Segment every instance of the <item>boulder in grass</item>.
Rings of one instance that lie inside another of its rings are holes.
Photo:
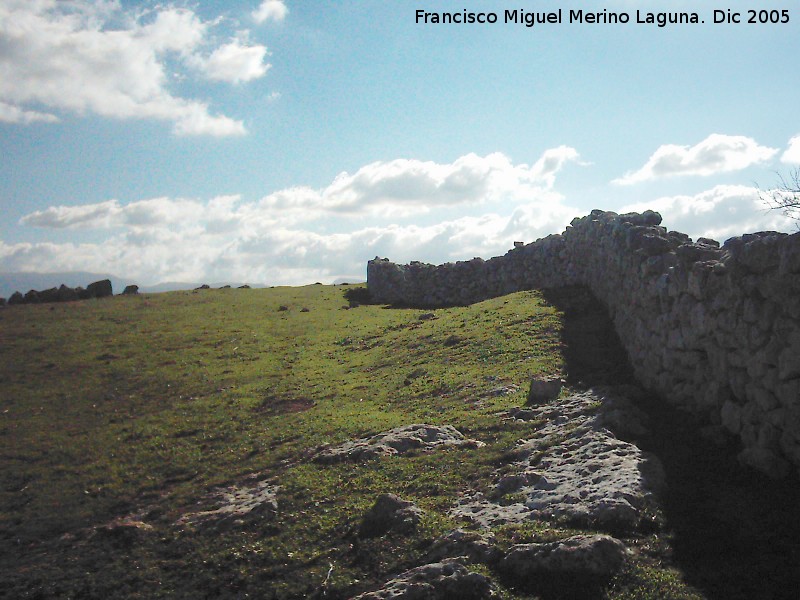
[[[17,291],[12,294],[8,300],[8,305],[14,305],[23,304],[25,300],[23,295],[18,291]]]
[[[139,292],[139,287],[136,285],[127,285],[122,293],[124,295],[137,295]]]
[[[65,302],[74,301],[79,299],[79,295],[76,289],[67,286],[63,284],[58,288],[57,297],[58,301]]]
[[[101,298],[108,297],[113,295],[113,290],[111,280],[105,279],[89,284],[86,290],[86,292],[89,298]]]

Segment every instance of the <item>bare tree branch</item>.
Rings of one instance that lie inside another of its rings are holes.
[[[778,185],[767,191],[761,191],[759,195],[762,201],[766,203],[771,209],[780,211],[787,217],[800,221],[800,167],[791,170],[788,178],[782,174],[778,174],[779,179]]]

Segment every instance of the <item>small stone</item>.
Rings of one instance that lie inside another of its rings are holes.
[[[359,529],[358,537],[373,537],[382,535],[390,531],[395,531],[399,533],[408,533],[414,530],[423,512],[410,501],[403,500],[395,494],[382,494],[377,499],[374,505],[365,515]]]
[[[563,381],[559,378],[554,378],[540,379],[536,378],[531,381],[528,397],[528,403],[536,405],[543,404],[551,401],[557,399],[561,391]]]

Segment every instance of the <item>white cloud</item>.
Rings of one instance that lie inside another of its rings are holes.
[[[110,200],[105,202],[71,207],[63,206],[50,207],[43,211],[36,211],[23,217],[20,221],[21,224],[39,227],[59,229],[77,229],[82,228],[93,229],[110,227],[114,219],[119,215],[122,210],[117,200]]]
[[[283,0],[264,0],[256,10],[252,14],[252,18],[258,23],[262,23],[269,20],[279,21],[277,22],[283,21],[288,13],[288,9]]]
[[[352,174],[345,172],[338,175],[331,184],[321,190],[299,187],[282,190],[262,198],[261,208],[281,211],[287,219],[293,215],[299,220],[326,213],[344,215],[361,214],[400,217],[428,212],[442,207],[487,204],[499,202],[515,204],[539,198],[553,187],[556,175],[567,163],[579,159],[575,149],[562,146],[545,152],[534,165],[515,164],[503,154],[495,153],[482,157],[475,154],[468,154],[446,164],[410,159],[399,159],[366,165]]]
[[[695,146],[665,145],[658,148],[641,169],[614,180],[612,183],[626,185],[667,177],[683,175],[696,175],[705,176],[738,170],[771,159],[779,150],[759,145],[754,139],[743,136],[733,136],[718,134],[712,134]]]
[[[16,106],[13,106],[0,101],[0,122],[27,124],[38,122],[54,123],[59,121],[58,117],[54,115],[46,113],[42,113],[37,111],[24,110]]]
[[[231,280],[280,284],[300,284],[363,273],[367,260],[379,254],[400,261],[420,259],[436,263],[505,253],[516,240],[528,241],[561,230],[578,211],[561,205],[561,196],[552,190],[555,174],[569,161],[578,158],[574,150],[561,148],[548,151],[532,166],[513,163],[501,153],[480,157],[471,153],[447,164],[410,160],[371,163],[351,175],[343,173],[321,191],[302,186],[278,191],[259,201],[245,202],[238,196],[222,196],[206,201],[178,198],[155,198],[123,204],[117,200],[74,206],[57,206],[25,215],[22,225],[73,231],[77,239],[81,231],[91,230],[106,238],[95,244],[34,244],[0,245],[0,270],[40,271],[81,270],[116,273],[146,283],[168,280],[212,281]],[[389,215],[428,212],[430,224],[396,224]],[[485,215],[451,217],[454,207],[485,207]]]
[[[264,63],[264,59],[267,53],[266,47],[260,45],[250,46],[243,46],[237,39],[230,43],[219,47],[203,62],[207,77],[213,80],[237,83],[250,81],[264,76],[271,65]]]
[[[800,165],[800,135],[792,137],[789,142],[789,146],[782,156],[781,161],[785,163]]]
[[[651,201],[628,205],[621,208],[618,212],[642,212],[648,209],[658,211],[663,216],[663,225],[670,229],[689,234],[692,238],[707,237],[723,242],[730,237],[756,231],[787,231],[791,229],[791,222],[778,211],[770,210],[761,199],[758,189],[746,186],[720,185],[695,195],[683,195],[664,197]]]
[[[211,42],[214,22],[204,22],[191,10],[167,6],[148,11],[127,11],[117,2],[36,0],[31,2],[5,0],[0,6],[0,120],[18,123],[58,120],[56,115],[39,111],[42,107],[52,111],[80,114],[91,112],[105,117],[155,119],[173,121],[175,134],[227,136],[244,134],[244,123],[227,116],[212,114],[206,103],[178,96],[169,90],[170,78],[167,74],[177,70],[192,68],[209,80],[243,83],[263,76],[269,67],[264,61],[267,51],[265,46],[248,44],[239,39],[215,48]]]

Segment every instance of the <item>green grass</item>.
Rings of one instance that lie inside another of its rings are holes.
[[[426,311],[363,305],[352,308],[343,293],[358,287],[317,287],[181,292],[61,304],[8,307],[0,313],[0,596],[12,598],[313,598],[330,572],[325,598],[349,597],[417,564],[435,538],[459,525],[447,512],[464,491],[490,491],[490,477],[517,440],[534,430],[536,423],[502,423],[495,413],[524,403],[529,377],[564,375],[560,313],[535,292],[524,292],[467,307]],[[464,447],[355,464],[320,465],[307,461],[316,448],[419,422],[450,425],[488,445],[478,450]],[[278,518],[227,530],[176,527],[173,522],[216,486],[237,482],[254,473],[273,478],[280,484]],[[377,494],[393,492],[420,505],[426,514],[415,533],[360,540],[353,533]],[[629,573],[613,585],[609,598],[691,597],[670,573],[634,563]],[[570,531],[541,524],[499,528],[500,541],[557,539]],[[96,528],[133,512],[154,528],[128,537],[101,534]],[[509,384],[520,388],[504,396],[492,392]],[[504,586],[507,598],[533,597]]]

